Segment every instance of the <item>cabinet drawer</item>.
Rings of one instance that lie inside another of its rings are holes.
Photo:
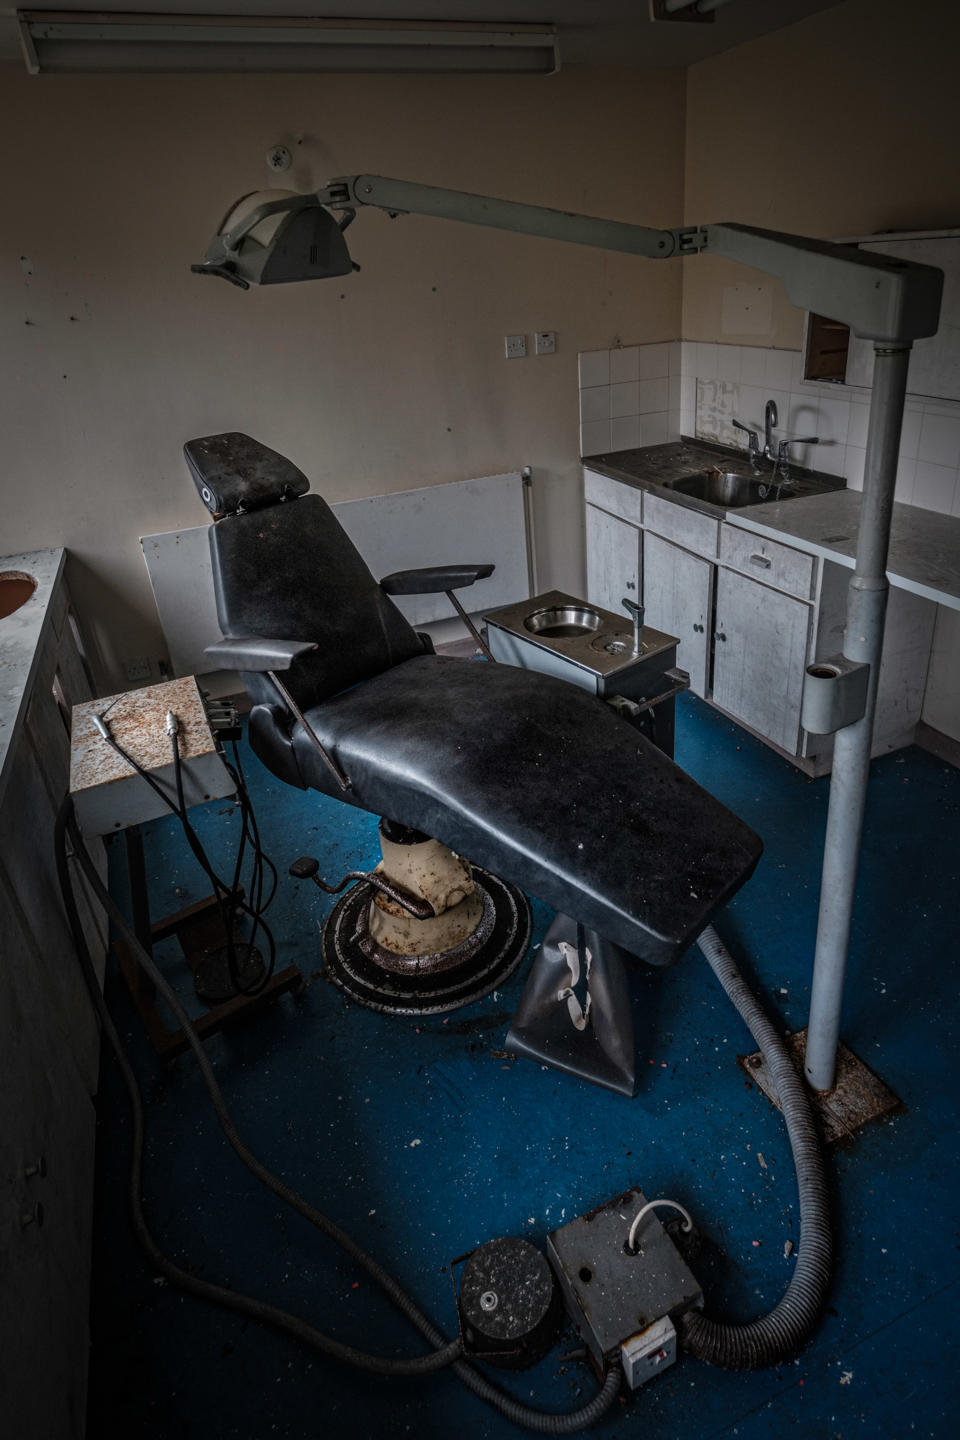
[[[700,512],[648,493],[645,502],[644,518],[647,528],[693,552],[714,559],[717,553],[718,521]]]
[[[643,491],[586,468],[584,474],[584,489],[586,501],[639,526],[642,518]]]
[[[721,527],[720,550],[721,562],[772,587],[805,600],[811,599],[813,587],[814,557],[725,522]]]

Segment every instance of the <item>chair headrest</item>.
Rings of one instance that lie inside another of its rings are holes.
[[[215,518],[260,508],[302,495],[309,490],[309,482],[300,470],[282,455],[241,432],[228,432],[189,441],[184,446],[185,458],[202,499]]]

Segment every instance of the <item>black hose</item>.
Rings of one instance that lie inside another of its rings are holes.
[[[187,1014],[110,897],[90,861],[72,815],[72,804],[68,797],[58,813],[55,831],[56,863],[67,916],[87,986],[124,1079],[133,1112],[133,1146],[130,1175],[130,1200],[135,1236],[152,1264],[174,1285],[199,1298],[275,1326],[319,1352],[372,1373],[389,1376],[427,1374],[450,1365],[462,1352],[461,1341],[445,1342],[431,1354],[400,1360],[370,1355],[328,1337],[305,1322],[269,1304],[199,1278],[171,1262],[153,1239],[143,1210],[142,1181],[144,1122],[141,1093],[97,980],[78,915],[67,864],[66,835],[69,831],[73,852],[108,912],[141,964],[175,1012],[200,1063],[204,1078],[226,1136],[244,1163],[278,1195],[342,1245],[383,1284],[381,1268],[376,1261],[260,1164],[239,1141],[206,1055]],[[402,1299],[407,1299],[396,1282],[391,1282]]]
[[[539,1411],[519,1403],[463,1360],[461,1340],[448,1341],[399,1284],[379,1263],[344,1231],[264,1167],[239,1138],[205,1049],[178,997],[134,933],[103,884],[83,844],[68,795],[58,811],[55,836],[57,870],[71,931],[90,994],[126,1084],[133,1112],[133,1151],[130,1176],[130,1199],[135,1235],[151,1262],[173,1284],[193,1295],[275,1326],[321,1352],[370,1372],[392,1376],[429,1374],[450,1365],[463,1383],[515,1424],[543,1433],[569,1434],[594,1424],[613,1404],[620,1390],[620,1364],[611,1366],[597,1395],[580,1409],[562,1414]],[[193,1051],[220,1125],[235,1152],[257,1179],[342,1248],[362,1266],[434,1348],[431,1353],[403,1361],[372,1356],[338,1342],[277,1307],[203,1280],[181,1269],[160,1250],[148,1228],[142,1204],[143,1110],[139,1088],[97,981],[76,908],[67,861],[66,838],[69,833],[74,855],[99,899],[142,968],[174,1012]]]
[[[779,1034],[753,994],[713,927],[708,925],[698,940],[699,946],[757,1044],[768,1067],[786,1123],[795,1166],[799,1198],[800,1231],[796,1267],[786,1291],[771,1313],[747,1324],[727,1324],[690,1310],[679,1321],[683,1348],[703,1361],[730,1369],[753,1369],[778,1364],[793,1356],[805,1343],[825,1304],[831,1279],[832,1239],[825,1166],[804,1085]]]

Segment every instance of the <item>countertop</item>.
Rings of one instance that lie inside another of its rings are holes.
[[[891,584],[915,593],[960,611],[960,518],[945,516],[931,510],[896,503],[893,508],[887,575]],[[728,513],[726,518],[739,526],[773,539],[782,539],[799,549],[854,567],[862,495],[857,491],[844,490],[818,496],[763,504]]]
[[[55,589],[65,562],[65,550],[56,548],[0,557],[0,571],[19,571],[31,576],[37,583],[34,593],[18,610],[0,620],[0,797],[5,786],[7,756],[12,754],[21,728],[40,647],[40,641]]]

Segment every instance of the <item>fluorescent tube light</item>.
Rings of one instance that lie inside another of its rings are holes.
[[[403,72],[552,73],[559,68],[557,33],[553,25],[495,23],[313,19],[164,15],[99,12],[17,11],[24,60],[30,73],[181,72]]]

